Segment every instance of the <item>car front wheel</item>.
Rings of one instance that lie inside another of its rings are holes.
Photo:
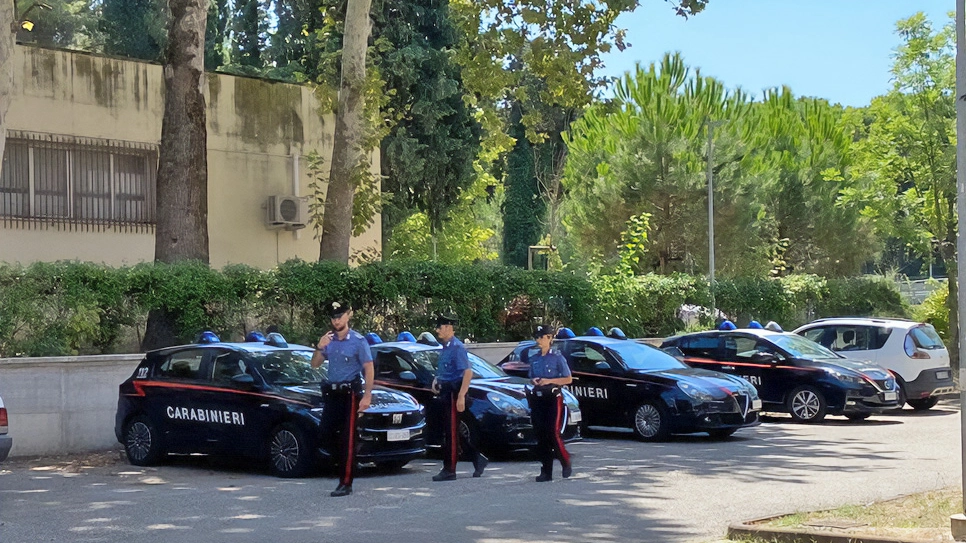
[[[160,433],[151,420],[144,416],[136,416],[128,422],[123,433],[125,452],[130,463],[139,466],[149,466],[157,463],[164,453]]]
[[[789,396],[787,401],[786,406],[793,419],[798,422],[812,423],[821,421],[825,418],[827,404],[821,392],[810,386],[802,386],[792,391]]]
[[[291,423],[284,423],[274,429],[270,434],[268,443],[269,455],[269,470],[272,475],[287,478],[296,478],[305,476],[311,468],[311,454],[308,443],[301,430]]]
[[[939,399],[938,397],[927,397],[929,398],[915,399],[917,400],[908,399],[907,402],[914,410],[919,411],[929,410],[937,404]]]
[[[638,406],[633,415],[633,429],[636,436],[641,440],[650,442],[666,440],[669,434],[669,430],[667,416],[663,410],[659,408],[656,404],[648,402]]]

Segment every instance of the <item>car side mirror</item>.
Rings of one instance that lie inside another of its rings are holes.
[[[611,366],[605,361],[598,361],[595,365],[595,369],[603,371],[604,370],[610,370]]]
[[[411,371],[407,370],[403,371],[399,374],[399,379],[407,381],[416,381],[417,379],[416,375]]]
[[[758,363],[776,364],[778,362],[778,358],[775,354],[766,352],[758,352],[753,354],[751,358],[752,361]]]
[[[233,376],[231,380],[233,385],[243,388],[249,388],[254,386],[254,378],[248,374],[245,373]]]

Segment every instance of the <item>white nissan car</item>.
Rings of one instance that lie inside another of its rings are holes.
[[[793,331],[850,359],[868,360],[891,371],[895,375],[899,388],[899,407],[906,403],[916,410],[927,410],[935,406],[941,396],[957,392],[950,368],[949,353],[933,326],[929,324],[894,318],[828,318],[816,320]]]

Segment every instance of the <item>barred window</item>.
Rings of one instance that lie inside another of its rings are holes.
[[[136,226],[153,225],[155,221],[155,181],[158,149],[153,145],[10,131],[7,138],[0,178],[0,214],[6,222],[12,219],[84,225],[127,225]]]

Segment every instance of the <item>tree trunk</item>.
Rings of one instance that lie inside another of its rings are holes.
[[[359,168],[367,155],[362,147],[365,127],[364,109],[365,105],[364,92],[366,73],[366,59],[367,43],[371,28],[369,17],[371,0],[348,0],[344,33],[342,59],[342,74],[334,136],[333,152],[326,196],[324,204],[322,237],[320,244],[320,260],[332,260],[348,263],[350,242],[352,231],[353,202],[357,175],[369,175],[368,169]]]
[[[157,181],[157,217],[155,259],[158,263],[194,260],[209,263],[207,216],[206,104],[203,92],[205,82],[204,65],[204,49],[208,7],[208,0],[169,0],[171,18],[168,29],[168,43],[164,59],[165,101]],[[154,307],[150,312],[142,348],[148,350],[179,343],[173,314]]]
[[[208,6],[207,0],[169,0],[172,17],[168,31],[169,38],[164,61],[165,101],[157,181],[157,220],[155,260],[161,262],[192,260],[209,261],[207,218],[206,106],[203,90],[205,82],[204,69],[204,43]]]
[[[13,0],[0,0],[0,43],[0,160],[2,160],[5,147],[7,113],[12,99],[13,79],[13,60],[16,32],[14,4]]]
[[[958,265],[954,257],[945,259],[948,279],[948,294],[946,304],[949,313],[948,326],[949,324],[948,336],[951,340],[947,346],[950,359],[950,364],[953,369],[958,371],[959,367],[960,353],[960,343],[959,339],[960,317],[958,311],[958,297],[959,285],[957,279],[957,275]]]

